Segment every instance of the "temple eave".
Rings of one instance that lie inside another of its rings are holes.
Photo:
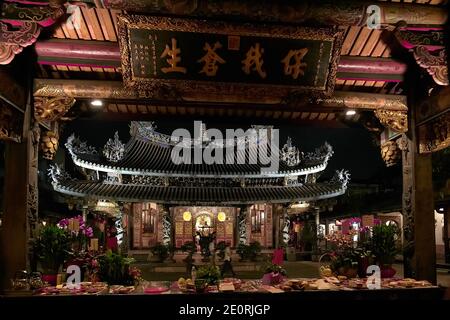
[[[159,203],[178,205],[215,205],[219,202],[223,205],[236,205],[262,203],[292,203],[302,201],[308,202],[336,197],[344,194],[346,190],[346,185],[337,183],[325,183],[307,184],[294,186],[252,187],[239,188],[201,187],[189,187],[134,185],[111,184],[98,182],[80,181],[64,181],[52,184],[55,191],[71,196],[85,198],[90,198],[128,202],[136,202],[149,201]]]
[[[90,162],[79,158],[73,155],[72,160],[76,165],[82,168],[99,171],[107,173],[147,176],[164,177],[191,177],[214,178],[218,178],[222,177],[229,178],[240,178],[244,177],[251,178],[278,177],[299,176],[322,172],[326,169],[327,161],[319,165],[308,167],[296,170],[288,171],[260,173],[252,172],[231,174],[233,173],[214,174],[202,173],[189,173],[191,172],[182,173],[167,171],[159,171],[144,170],[136,168],[130,168],[116,167],[116,166],[99,163]]]

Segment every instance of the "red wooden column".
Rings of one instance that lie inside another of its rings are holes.
[[[417,113],[417,107],[420,98],[419,93],[424,89],[419,87],[420,81],[416,73],[408,77],[409,81],[408,101],[409,107],[409,122],[408,132],[404,133],[399,142],[399,146],[402,151],[403,189],[404,253],[403,251],[404,263],[404,273],[405,277],[412,277],[421,280],[427,280],[436,284],[436,258],[435,235],[434,199],[432,180],[432,169],[431,154],[419,154],[416,120]]]

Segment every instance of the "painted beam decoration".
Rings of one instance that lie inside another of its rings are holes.
[[[446,112],[435,119],[425,124],[418,127],[419,147],[419,153],[429,153],[438,151],[446,148],[450,146],[450,112]]]
[[[120,44],[124,82],[125,86],[139,90],[158,92],[175,92],[180,100],[197,100],[201,98],[211,101],[220,95],[228,96],[230,100],[274,102],[282,101],[292,95],[308,93],[318,97],[331,95],[334,88],[338,60],[343,33],[333,28],[323,28],[317,29],[293,27],[227,23],[132,15],[120,15],[119,22]]]
[[[61,1],[54,1],[50,2],[44,1],[39,2],[29,1],[10,0],[3,3],[0,8],[1,15],[0,18],[0,65],[4,65],[8,64],[14,59],[15,55],[23,51],[23,48],[31,45],[36,41],[40,34],[42,28],[48,27],[54,24],[59,18],[63,16],[66,11]]]

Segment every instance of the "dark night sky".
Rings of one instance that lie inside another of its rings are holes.
[[[381,183],[394,175],[400,175],[399,167],[386,168],[381,158],[379,148],[368,131],[362,128],[335,128],[311,127],[286,124],[274,127],[280,129],[280,146],[285,143],[287,136],[291,137],[295,145],[305,152],[311,151],[320,146],[326,141],[331,144],[335,152],[324,175],[329,176],[336,169],[346,168],[351,172],[352,182],[371,183]],[[85,120],[80,119],[68,123],[62,136],[61,144],[65,143],[68,135],[74,133],[89,144],[99,148],[103,147],[107,140],[112,137],[115,131],[119,132],[120,139],[125,143],[129,138],[129,122]],[[158,131],[169,134],[176,128],[186,128],[192,132],[194,124],[190,121],[158,120],[156,123]],[[237,128],[230,124],[206,122],[206,128],[217,128],[225,132],[225,128]]]

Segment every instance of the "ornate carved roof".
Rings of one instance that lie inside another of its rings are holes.
[[[156,131],[153,123],[145,122],[132,122],[130,132],[132,137],[124,147],[117,135],[105,145],[102,153],[73,135],[69,138],[65,145],[70,153],[75,164],[81,167],[98,171],[132,175],[155,176],[187,177],[191,176],[209,178],[274,177],[299,176],[311,174],[323,171],[333,153],[332,147],[327,143],[313,152],[303,153],[293,146],[291,140],[280,150],[272,147],[269,153],[276,152],[279,160],[279,171],[261,173],[261,169],[269,166],[261,162],[257,154],[257,145],[240,149],[236,147],[236,159],[241,155],[245,160],[243,164],[227,164],[224,156],[223,164],[217,163],[209,164],[177,163],[172,160],[171,155],[176,144],[181,142],[178,137],[166,135]],[[215,146],[220,150],[222,146],[236,146],[241,143],[248,143],[248,141],[236,139],[206,141],[202,139],[202,147]],[[196,140],[183,139],[182,143],[188,148],[196,144]],[[252,156],[257,162],[248,161]],[[260,139],[257,143],[265,143]]]
[[[345,193],[349,179],[349,174],[344,171],[338,171],[333,179],[326,183],[299,183],[281,186],[277,185],[259,186],[241,186],[227,187],[218,185],[214,186],[190,185],[165,185],[163,181],[157,181],[153,184],[146,184],[100,181],[82,181],[73,179],[57,166],[50,168],[50,174],[53,186],[56,191],[73,196],[103,199],[112,199],[116,201],[126,201],[130,202],[149,201],[172,204],[191,204],[206,205],[219,203],[229,205],[249,204],[261,202],[280,203],[285,203],[301,201],[311,201],[335,197]]]

